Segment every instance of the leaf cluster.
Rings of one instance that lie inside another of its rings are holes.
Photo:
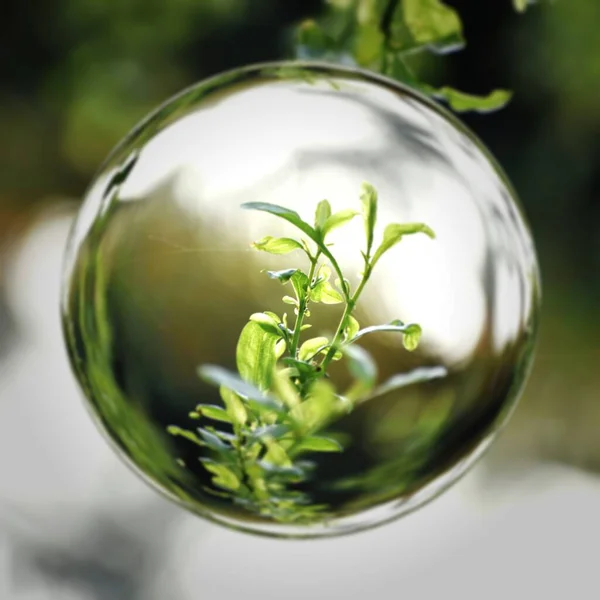
[[[344,451],[338,436],[325,433],[326,428],[373,392],[378,378],[376,363],[366,350],[356,343],[365,336],[381,332],[402,334],[404,347],[411,352],[418,347],[422,328],[416,323],[393,322],[361,328],[353,310],[378,261],[406,236],[421,233],[434,238],[434,232],[424,223],[388,224],[379,243],[375,244],[378,207],[378,196],[374,186],[364,183],[361,196],[361,209],[344,209],[334,213],[327,199],[317,203],[313,223],[303,220],[297,212],[276,204],[252,202],[241,205],[244,209],[268,213],[293,225],[302,236],[276,238],[268,235],[250,245],[258,251],[278,255],[301,253],[308,259],[309,269],[293,267],[277,271],[267,271],[265,275],[290,289],[281,302],[293,308],[294,318],[268,311],[252,314],[240,335],[236,350],[237,373],[212,364],[199,367],[199,377],[219,389],[223,406],[199,404],[190,416],[208,423],[195,431],[174,427],[169,428],[171,434],[181,436],[203,448],[207,454],[200,459],[211,476],[212,487],[206,487],[207,492],[227,498],[253,512],[286,523],[307,523],[324,516],[326,507],[314,505],[298,485],[308,480],[315,465],[309,455]],[[361,216],[365,232],[364,267],[359,284],[353,290],[332,253],[328,235]],[[302,334],[312,326],[307,321],[313,305],[344,305],[344,310],[335,333],[302,339]],[[330,362],[345,360],[354,381],[343,394],[337,392],[327,373]],[[416,374],[404,374],[383,385],[386,390],[440,375],[426,370]]]
[[[438,54],[446,54],[463,49],[466,44],[461,20],[457,11],[440,0],[327,0],[328,9],[320,20],[305,20],[297,29],[297,58],[327,60],[344,63],[352,62],[358,66],[384,74],[411,86],[431,97],[447,102],[452,109],[458,112],[470,111],[487,112],[502,108],[511,100],[511,92],[498,89],[483,97],[465,93],[446,86],[436,88],[419,79],[411,67],[411,57],[418,53],[428,52]],[[516,9],[523,13],[529,0],[513,0]]]

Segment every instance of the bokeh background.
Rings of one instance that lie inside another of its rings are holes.
[[[85,412],[67,363],[59,326],[58,305],[61,260],[69,225],[88,182],[113,145],[146,113],[181,88],[224,69],[291,54],[294,24],[322,8],[320,0],[31,0],[0,5],[0,599],[97,600],[329,598],[430,599],[455,590],[464,598],[597,598],[600,483],[600,155],[600,2],[573,0],[541,4],[518,16],[508,2],[448,1],[461,11],[469,44],[465,52],[421,64],[426,77],[475,93],[502,86],[516,91],[512,105],[499,113],[463,117],[498,158],[519,191],[537,242],[544,283],[544,302],[536,364],[517,413],[483,462],[451,492],[413,516],[365,535],[324,542],[293,543],[255,539],[216,528],[172,507],[137,480],[111,452]]]

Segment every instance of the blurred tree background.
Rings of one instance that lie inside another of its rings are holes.
[[[417,63],[427,81],[454,86],[468,92],[485,94],[499,86],[516,92],[508,108],[490,115],[468,114],[462,117],[499,159],[520,193],[538,245],[544,284],[544,308],[536,365],[522,404],[491,457],[490,466],[514,469],[524,459],[553,459],[600,471],[600,343],[600,168],[600,20],[600,2],[573,0],[538,5],[519,15],[509,1],[448,0],[463,18],[468,46],[463,52]],[[322,0],[40,0],[4,1],[0,9],[0,311],[2,307],[2,249],[43,206],[63,201],[77,202],[108,152],[148,111],[184,87],[225,69],[293,55],[295,25],[324,9]]]

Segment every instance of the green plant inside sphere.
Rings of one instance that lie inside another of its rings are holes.
[[[200,83],[167,102],[131,133],[110,156],[92,184],[73,229],[67,255],[62,307],[65,336],[74,369],[95,420],[130,466],[172,500],[199,515],[240,530],[271,536],[312,537],[352,533],[395,519],[421,506],[457,480],[486,448],[511,411],[526,379],[535,339],[539,296],[538,270],[533,243],[509,182],[479,141],[452,116],[418,94],[392,81],[366,72],[316,64],[280,63],[243,68]]]

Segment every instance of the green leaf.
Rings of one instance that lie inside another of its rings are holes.
[[[235,434],[220,430],[215,429],[215,428],[211,426],[206,428],[208,430],[215,434],[218,438],[225,442],[227,442],[231,444],[235,441],[237,441],[237,438]]]
[[[298,300],[289,296],[284,296],[282,299],[285,304],[292,305],[297,307],[298,305]]]
[[[198,432],[200,435],[203,442],[211,449],[219,453],[228,453],[233,449],[229,445],[224,442],[211,432],[207,430],[202,428],[198,428]]]
[[[242,208],[261,211],[269,213],[279,217],[289,222],[305,233],[311,239],[316,243],[323,255],[327,257],[340,277],[342,278],[341,270],[335,258],[327,247],[323,242],[320,233],[307,223],[302,220],[296,212],[278,205],[268,203],[254,202],[241,204]]]
[[[266,395],[259,389],[250,383],[241,379],[238,375],[218,366],[210,365],[204,365],[198,368],[198,375],[205,381],[216,386],[225,386],[240,397],[247,399],[261,405],[270,410],[281,412],[281,405],[273,398]]]
[[[218,406],[208,405],[200,405],[197,410],[202,415],[213,420],[221,422],[229,423],[233,422],[231,417],[228,412],[224,409]]]
[[[317,281],[329,281],[329,280],[331,276],[331,269],[326,265],[324,264],[319,267],[317,278]]]
[[[412,370],[406,373],[399,374],[392,377],[376,389],[375,396],[397,390],[416,383],[421,383],[444,377],[448,374],[447,368],[439,366],[434,367],[423,367]]]
[[[401,241],[404,236],[419,233],[423,233],[427,235],[431,238],[435,238],[435,233],[426,225],[422,223],[408,223],[406,224],[389,224],[385,229],[383,239],[379,247],[373,257],[371,264],[375,265],[382,255]]]
[[[399,54],[397,54],[390,57],[387,63],[385,73],[390,77],[422,91],[422,85],[418,80],[413,72],[408,65],[405,60],[403,60]],[[430,92],[424,92],[428,94]]]
[[[267,271],[267,275],[272,279],[275,279],[285,284],[298,272],[298,269],[285,269],[287,270],[275,271]]]
[[[344,302],[344,297],[336,290],[331,285],[328,281],[320,281],[312,290],[310,296],[311,301],[318,303],[329,304],[338,304]]]
[[[380,332],[403,333],[403,344],[406,349],[411,351],[417,348],[422,332],[421,328],[417,323],[405,324],[398,320],[396,320],[388,324],[371,326],[358,331],[349,343],[353,343],[365,335]]]
[[[331,215],[331,208],[330,204],[327,200],[323,200],[318,203],[316,210],[315,217],[315,229],[318,231],[322,230],[327,220]]]
[[[182,437],[194,443],[199,446],[204,447],[205,445],[193,432],[183,429],[177,426],[168,426],[167,431],[170,435]]]
[[[413,50],[426,46],[437,52],[445,53],[463,48],[465,41],[463,36],[461,20],[457,12],[444,4],[439,0],[404,0],[401,4],[402,15],[397,13],[394,20],[390,42],[394,49],[404,51]]]
[[[350,345],[344,347],[343,352],[349,359],[348,367],[350,372],[355,378],[361,382],[365,388],[370,389],[375,385],[378,373],[377,365],[371,356],[366,350],[359,346]]]
[[[304,342],[299,350],[298,357],[300,361],[307,361],[313,358],[317,354],[327,348],[329,344],[328,338],[324,337],[315,337]]]
[[[291,414],[298,424],[300,424],[306,432],[312,432],[320,429],[333,419],[338,413],[339,400],[331,383],[322,379],[318,379],[310,386],[306,400],[292,410]]]
[[[259,202],[249,202],[241,205],[243,209],[255,210],[269,213],[275,216],[282,218],[295,226],[309,236],[314,241],[318,241],[319,237],[313,227],[301,219],[298,213],[290,209],[275,204]]]
[[[278,369],[273,376],[272,391],[287,407],[291,409],[300,404],[301,399],[297,389],[290,379],[289,374],[290,369]]]
[[[270,315],[266,313],[255,313],[250,316],[250,321],[259,325],[267,333],[281,337],[283,334],[279,326],[279,320],[274,318]]]
[[[268,437],[264,439],[264,441],[267,448],[267,452],[262,461],[281,467],[293,467],[292,463],[285,449],[276,441]]]
[[[251,437],[252,439],[261,440],[264,438],[269,438],[277,440],[285,436],[290,433],[291,429],[288,425],[280,424],[273,424],[260,427],[253,431]]]
[[[486,113],[495,111],[501,109],[509,103],[513,96],[512,92],[505,90],[495,90],[486,96],[479,96],[464,93],[449,87],[443,87],[440,89],[431,89],[430,94],[439,99],[445,100],[455,112],[475,111],[481,113]]]
[[[350,221],[356,216],[360,214],[358,211],[351,209],[345,209],[335,213],[328,218],[323,227],[323,237],[335,229],[344,225]]]
[[[276,476],[279,480],[282,477],[286,478],[289,482],[299,482],[305,478],[305,474],[303,470],[296,466],[279,466],[263,460],[256,463],[266,472],[266,475]],[[273,500],[274,496],[271,494],[269,499]]]
[[[291,238],[275,238],[271,236],[266,236],[258,241],[251,244],[252,247],[260,251],[264,251],[271,254],[280,255],[287,254],[298,249],[303,250],[303,247],[300,242]]]
[[[380,59],[382,51],[384,47],[385,37],[377,23],[368,23],[358,29],[354,42],[353,51],[354,57],[359,66],[368,67]]]
[[[214,475],[212,479],[212,483],[224,489],[235,491],[239,489],[241,484],[240,480],[232,470],[226,466],[207,459],[201,459],[202,464],[208,471]]]
[[[280,324],[281,322],[281,320],[279,316],[275,313],[271,311],[264,311],[264,314],[268,316],[273,319],[275,323]]]
[[[352,315],[348,315],[345,325],[344,330],[344,340],[347,341],[352,340],[360,330],[360,324]]]
[[[406,350],[410,351],[414,351],[418,347],[422,334],[422,330],[420,326],[416,324],[411,324],[406,327],[406,330],[403,336],[403,344]]]
[[[279,359],[284,353],[287,348],[287,342],[285,338],[280,338],[276,343],[275,347],[275,351],[276,359]]]
[[[529,0],[513,0],[513,2],[515,9],[519,12],[525,12],[529,4]]]
[[[266,329],[263,324],[251,321],[242,329],[236,350],[236,361],[238,372],[243,380],[256,386],[261,390],[269,390],[273,371],[277,359],[275,347],[281,333]]]
[[[340,289],[341,289],[345,290],[348,295],[350,295],[350,284],[349,280],[345,278],[341,281],[340,278],[336,278],[335,283],[336,286]]]
[[[290,367],[296,369],[303,379],[310,378],[316,375],[317,371],[317,367],[310,363],[305,361],[300,360],[290,357],[285,357],[282,362],[286,365]]]
[[[377,192],[371,184],[364,182],[362,186],[362,193],[360,198],[362,205],[362,213],[365,226],[367,245],[367,255],[370,255],[374,237],[374,233],[377,217],[377,209],[378,197]]]
[[[243,426],[247,421],[248,417],[247,412],[240,398],[230,389],[224,386],[220,386],[220,395],[225,405],[227,412],[230,417],[233,424],[238,427]]]
[[[298,299],[301,299],[305,297],[308,289],[309,283],[308,276],[300,270],[296,270],[296,272],[292,275],[291,280],[292,285],[296,293]]]
[[[303,439],[294,446],[294,453],[303,452],[343,452],[344,448],[342,446],[337,440],[319,436],[311,436]]]

